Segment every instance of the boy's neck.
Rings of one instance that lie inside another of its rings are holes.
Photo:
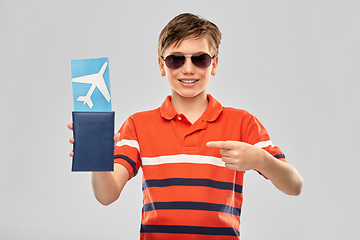
[[[192,123],[194,123],[205,111],[207,109],[208,103],[206,91],[203,91],[203,92],[196,96],[190,98],[181,96],[175,92],[172,93],[171,103],[177,112],[185,115],[188,120]]]

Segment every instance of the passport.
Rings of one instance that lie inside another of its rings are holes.
[[[73,121],[73,130],[74,142],[73,149],[74,153],[72,167],[72,171],[113,171],[114,161],[114,122],[115,112],[74,112],[72,113]]]

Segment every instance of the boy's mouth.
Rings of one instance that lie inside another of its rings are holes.
[[[191,84],[196,82],[199,80],[184,80],[180,79],[179,81],[186,84]]]

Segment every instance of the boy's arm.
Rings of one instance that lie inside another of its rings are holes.
[[[104,205],[108,205],[117,200],[123,188],[128,180],[130,176],[129,172],[123,165],[119,164],[114,164],[114,172],[92,172],[92,185],[95,197],[100,203]],[[114,139],[115,145],[119,140],[120,136],[119,132],[114,135]],[[73,128],[73,124],[69,122],[68,127],[71,131]],[[74,144],[74,139],[73,137],[69,139],[70,143]],[[74,156],[74,152],[72,150],[69,155],[72,157]]]
[[[260,149],[265,155],[264,158],[264,163],[263,167],[255,168],[259,171],[271,181],[275,187],[286,194],[296,196],[300,194],[302,190],[303,180],[301,176],[293,166],[288,163],[282,161],[277,159],[264,150]]]
[[[245,171],[255,169],[259,171],[271,181],[275,187],[286,194],[298,196],[302,191],[303,180],[301,176],[294,167],[287,163],[279,160],[272,156],[266,151],[243,142],[231,141],[215,141],[213,142],[208,142],[206,146],[221,148],[220,153],[227,168],[240,171]]]
[[[100,203],[104,205],[108,205],[112,203],[118,199],[123,188],[128,180],[130,176],[129,172],[123,165],[115,163],[113,172],[92,172],[92,185],[95,197]]]

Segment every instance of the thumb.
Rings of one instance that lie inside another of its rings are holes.
[[[114,136],[114,140],[115,146],[119,141],[121,135],[119,134],[121,133],[115,133]]]

